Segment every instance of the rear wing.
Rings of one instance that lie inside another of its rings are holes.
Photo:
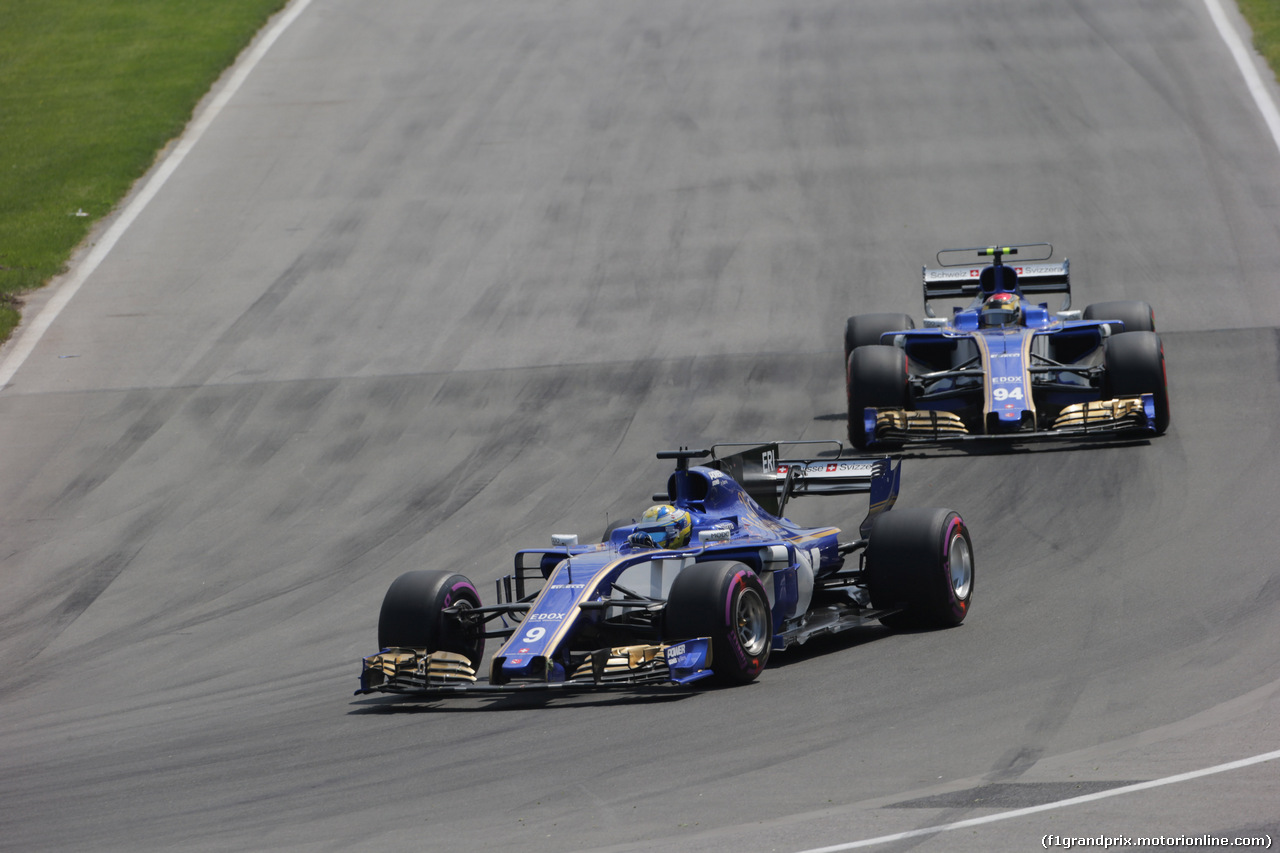
[[[771,514],[781,516],[787,502],[792,496],[813,495],[843,495],[865,493],[870,494],[870,510],[861,527],[861,535],[865,538],[875,517],[893,506],[897,498],[900,485],[901,464],[888,457],[852,459],[783,459],[781,450],[784,446],[789,452],[798,446],[833,445],[842,453],[843,445],[836,441],[811,441],[807,442],[774,442],[758,444],[719,444],[712,447],[712,459],[709,465],[732,477],[758,503]],[[738,448],[735,452],[722,455],[722,450]]]
[[[940,268],[922,268],[925,311],[927,316],[935,316],[930,304],[932,300],[950,298],[968,299],[981,298],[999,290],[1018,290],[1024,295],[1063,293],[1065,297],[1060,311],[1070,308],[1070,284],[1069,259],[1056,262]]]

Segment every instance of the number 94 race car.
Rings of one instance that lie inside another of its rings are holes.
[[[639,521],[614,527],[599,544],[579,544],[575,535],[553,535],[551,547],[518,551],[513,573],[496,581],[496,603],[484,604],[476,587],[465,576],[446,570],[411,571],[394,580],[384,597],[378,621],[379,652],[364,658],[358,693],[453,693],[473,691],[579,690],[642,685],[751,682],[762,672],[772,652],[877,620],[889,626],[947,627],[960,624],[968,614],[974,583],[974,559],[969,532],[959,514],[947,509],[892,509],[898,494],[901,464],[883,459],[783,460],[776,442],[658,453],[676,464],[665,491]],[[793,496],[870,493],[870,510],[853,537],[834,527],[804,527],[782,516]],[[482,677],[485,645],[490,638],[502,641]]]
[[[923,269],[925,316],[922,330],[905,314],[866,314],[849,317],[844,330],[849,437],[856,447],[895,448],[907,443],[995,439],[1022,441],[1055,437],[1137,437],[1163,434],[1171,421],[1162,343],[1154,328],[1154,312],[1146,302],[1118,301],[1091,304],[1083,312],[1070,310],[1069,261],[1051,262],[1052,245],[1044,243],[942,251],[936,257],[941,268]],[[967,307],[956,306],[951,317],[935,317],[930,302],[939,299],[969,299]],[[1032,304],[1028,296],[1053,293],[1066,294],[1061,309],[1052,315],[1046,303]],[[1031,256],[1013,265],[1003,263],[1004,256]],[[974,264],[973,258],[991,259],[989,266]]]

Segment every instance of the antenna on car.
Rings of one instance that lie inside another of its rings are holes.
[[[1004,254],[1014,255],[1018,254],[1018,247],[1014,246],[1001,247],[997,246],[993,246],[978,250],[978,257],[993,257],[993,266],[1002,266],[1002,261],[1001,259]]]

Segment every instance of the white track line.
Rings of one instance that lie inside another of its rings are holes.
[[[941,825],[902,832],[884,836],[803,851],[800,853],[835,853],[929,835],[1017,818],[1046,811],[1059,809],[1229,771],[1273,760],[1280,759],[1280,750],[1199,770],[1155,780],[1129,785],[1059,801]]]
[[[1280,113],[1257,69],[1251,54],[1230,22],[1219,0],[1204,0],[1206,7],[1221,37],[1226,44],[1244,78],[1248,89],[1263,117],[1279,150],[1280,148]]]
[[[168,180],[274,43],[310,4],[312,0],[294,0],[283,14],[279,16],[236,66],[222,89],[188,126],[177,144],[126,207],[67,280],[56,291],[33,322],[24,328],[0,366],[0,389],[6,387],[56,318],[109,253],[124,233]]]

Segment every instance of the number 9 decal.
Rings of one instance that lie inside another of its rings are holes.
[[[544,627],[538,626],[540,627],[534,627],[528,630],[523,639],[522,642],[531,644],[539,641],[545,636],[546,630]]]

